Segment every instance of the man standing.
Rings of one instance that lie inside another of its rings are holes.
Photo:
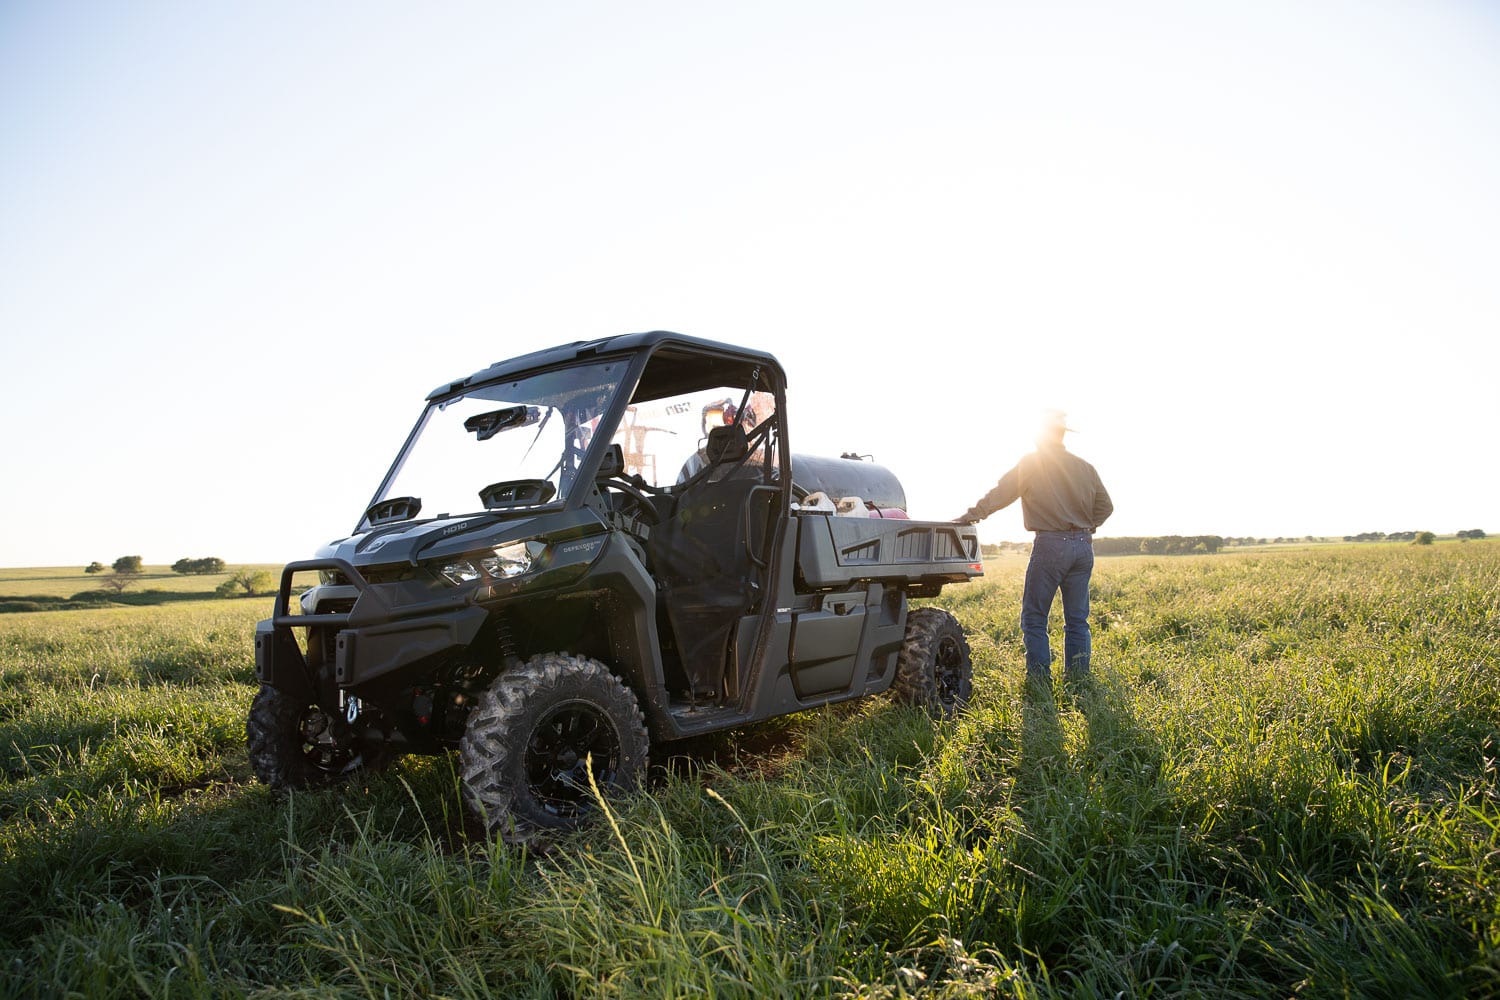
[[[956,520],[961,523],[975,523],[1020,499],[1025,527],[1035,533],[1023,591],[1021,618],[1028,680],[1050,685],[1052,656],[1047,633],[1047,623],[1054,597],[1061,592],[1065,625],[1065,675],[1070,681],[1087,677],[1090,667],[1089,586],[1093,565],[1092,534],[1113,512],[1112,502],[1094,466],[1065,450],[1063,439],[1068,430],[1063,412],[1047,410],[1035,451],[1024,456],[987,494]]]

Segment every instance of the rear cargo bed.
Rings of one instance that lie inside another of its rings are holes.
[[[823,512],[803,511],[797,513],[799,574],[802,582],[813,589],[846,587],[863,580],[901,581],[937,585],[967,581],[983,574],[977,530],[973,525],[894,519],[834,516]]]

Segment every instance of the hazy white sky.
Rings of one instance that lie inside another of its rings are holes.
[[[1069,445],[1099,467],[1118,509],[1102,534],[1340,535],[1374,530],[1498,530],[1500,395],[1500,7],[1485,2],[1039,3],[762,2],[352,3],[7,0],[0,20],[0,565],[72,565],[137,553],[153,564],[213,554],[234,563],[300,559],[353,526],[431,387],[502,358],[562,342],[663,328],[770,349],[790,371],[794,450],[871,454],[903,479],[913,516],[947,519],[959,514],[1027,449],[1040,407],[1066,408],[1080,431]],[[1026,538],[1017,506],[983,523],[985,541]]]

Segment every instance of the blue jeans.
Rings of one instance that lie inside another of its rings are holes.
[[[1090,577],[1094,562],[1090,532],[1036,532],[1027,569],[1023,593],[1021,619],[1028,677],[1050,680],[1052,656],[1047,629],[1054,596],[1061,592],[1065,626],[1065,668],[1068,675],[1079,676],[1088,673],[1091,654],[1091,636],[1088,622]]]

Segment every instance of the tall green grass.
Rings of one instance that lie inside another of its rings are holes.
[[[265,601],[201,602],[163,607],[0,616],[0,993],[19,996],[1026,997],[1472,996],[1500,993],[1500,817],[1495,766],[1500,719],[1500,543],[1336,546],[1191,557],[1100,559],[1094,583],[1095,679],[1083,688],[1024,693],[1018,611],[1023,563],[1012,561],[937,600],[965,624],[976,654],[975,698],[969,713],[942,725],[880,699],[801,716],[689,748],[665,748],[648,793],[618,805],[586,832],[530,855],[487,842],[463,809],[451,760],[407,759],[389,772],[331,791],[277,797],[249,780],[242,723],[252,692],[250,630]]]

